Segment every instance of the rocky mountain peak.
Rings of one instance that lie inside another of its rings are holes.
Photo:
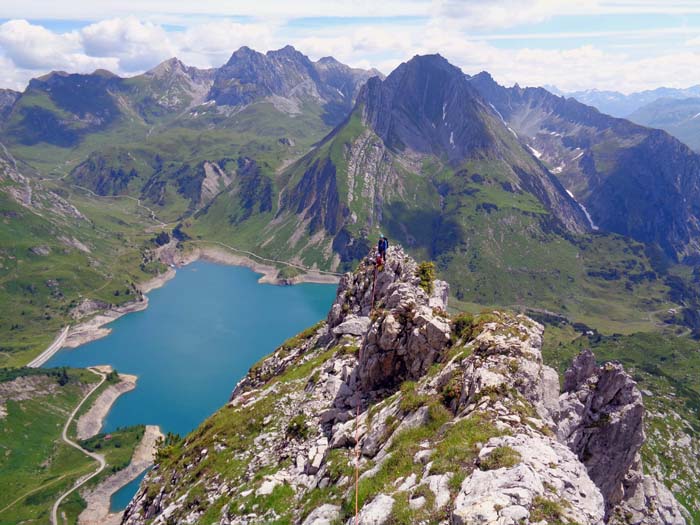
[[[389,147],[397,151],[409,150],[424,154],[446,155],[452,162],[459,162],[475,151],[487,149],[495,143],[484,116],[487,111],[477,92],[469,85],[464,74],[440,55],[417,56],[396,68],[385,80],[374,78],[366,84],[358,98],[358,104],[362,104],[363,118],[385,142]]]
[[[226,66],[233,65],[236,61],[241,60],[250,59],[254,57],[262,56],[262,54],[254,50],[247,46],[241,46],[240,48],[233,52],[231,56],[225,65]]]
[[[443,281],[436,280],[430,283],[430,287],[421,287],[418,264],[398,246],[389,248],[386,263],[377,272],[375,262],[369,258],[364,259],[354,273],[345,275],[341,280],[337,297],[328,316],[328,326],[335,336],[363,336],[359,350],[360,362],[350,388],[355,394],[359,387],[361,397],[375,397],[389,391],[405,380],[420,378],[442,355],[450,339],[450,323],[446,313],[449,286]],[[346,400],[339,399],[337,404],[351,406],[357,401],[349,396]]]
[[[389,525],[400,515],[412,523],[469,524],[571,523],[598,525],[605,523],[684,524],[683,511],[664,486],[642,473],[640,461],[629,461],[643,441],[641,395],[618,364],[597,365],[591,353],[581,354],[567,374],[561,398],[557,373],[542,363],[542,326],[527,317],[497,311],[451,318],[445,313],[447,288],[396,246],[390,249],[384,267],[375,268],[373,250],[354,272],[343,277],[327,320],[283,344],[276,352],[253,367],[234,391],[230,403],[190,436],[152,470],[126,512],[123,524],[197,522],[206,514],[223,524],[236,525],[282,521],[307,525],[354,523],[355,451],[359,451],[359,524]],[[600,477],[600,466],[606,465],[610,478]]]
[[[294,60],[309,60],[308,57],[299,51],[292,45],[287,45],[277,50],[270,50],[265,54],[270,57],[281,58],[286,58]]]
[[[328,85],[320,75],[314,64],[307,56],[289,45],[277,50],[273,50],[263,54],[244,46],[233,53],[229,61],[216,72],[213,86],[209,94],[209,99],[214,100],[221,105],[240,106],[260,99],[279,97],[295,101],[306,98],[327,104],[346,95],[335,86]],[[350,81],[350,104],[356,90],[352,81],[357,75],[346,67],[341,80],[346,83]]]
[[[164,61],[155,67],[146,72],[145,75],[157,78],[163,77],[174,73],[178,71],[185,71],[189,68],[185,64],[176,57],[173,57],[169,59]]]

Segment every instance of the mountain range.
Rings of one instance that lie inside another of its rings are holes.
[[[700,97],[681,98],[683,99],[661,98],[639,108],[627,117],[632,121],[649,127],[663,129],[689,146],[696,151],[700,151]]]
[[[144,261],[152,258],[140,221],[148,220],[147,232],[169,225],[187,238],[220,242],[270,258],[324,270],[350,269],[382,231],[406,246],[414,255],[434,260],[460,300],[484,304],[531,305],[586,319],[602,315],[601,296],[621,305],[613,322],[645,317],[672,303],[690,307],[694,293],[674,293],[666,268],[681,261],[692,263],[700,252],[697,196],[700,157],[670,135],[603,114],[588,106],[538,89],[498,86],[486,72],[469,77],[438,55],[416,56],[384,78],[374,70],[353,69],[329,57],[314,62],[290,46],[264,54],[242,47],[221,67],[202,71],[173,58],[138,77],[121,78],[103,70],[86,75],[55,72],[31,81],[24,93],[2,92],[4,120],[0,135],[19,172],[55,193],[102,214],[107,198],[113,202],[109,217],[89,217],[107,230],[121,230]],[[136,212],[126,212],[117,202],[136,202]],[[67,298],[58,310],[71,310]],[[675,322],[688,323],[688,314]],[[123,278],[130,283],[138,273]]]
[[[700,84],[683,89],[664,87],[626,94],[615,91],[593,89],[573,92],[564,92],[552,87],[547,88],[555,94],[573,98],[584,104],[598,108],[601,112],[618,117],[627,118],[640,108],[661,99],[682,99],[700,96]]]
[[[595,107],[603,113],[623,118],[647,127],[663,129],[696,151],[700,151],[700,129],[696,121],[697,117],[700,112],[700,85],[684,89],[668,88],[664,87],[625,95],[620,92],[592,90],[564,93],[552,87],[551,92],[575,99],[582,103]]]
[[[344,272],[356,268],[382,233],[408,252],[395,251],[412,270],[399,278],[417,295],[414,271],[433,272],[430,265],[409,264],[411,257],[433,262],[440,277],[449,280],[453,309],[475,311],[498,306],[525,312],[548,324],[544,342],[535,334],[546,360],[559,365],[579,346],[594,347],[609,359],[621,359],[651,396],[653,429],[643,449],[641,433],[631,449],[663,480],[680,471],[672,491],[692,512],[700,496],[697,461],[682,457],[687,448],[665,449],[667,442],[685,440],[679,429],[693,428],[700,408],[696,340],[700,335],[700,274],[695,268],[700,252],[700,155],[668,133],[609,115],[579,101],[538,88],[502,87],[486,72],[466,74],[439,55],[415,56],[384,77],[375,70],[353,69],[329,57],[314,61],[290,46],[263,54],[243,46],[220,68],[197,69],[174,58],[141,75],[124,79],[102,69],[90,74],[54,72],[31,81],[22,93],[0,90],[0,366],[22,366],[31,360],[62,327],[99,311],[143,300],[138,283],[163,274],[167,267],[210,243],[293,266],[279,266],[279,281],[295,280],[305,271]],[[314,339],[305,385],[313,383],[313,367],[342,362],[358,350],[325,327],[323,333],[294,340],[295,367],[307,364],[303,340]],[[441,367],[450,357],[450,331],[428,328],[458,323],[435,305],[425,306],[426,334],[440,339]],[[435,391],[428,362],[397,359],[396,372],[407,381],[422,381],[420,388],[442,396],[452,379]],[[348,284],[356,275],[341,277],[345,287],[330,318],[366,303],[367,282]],[[366,370],[364,393],[392,394],[400,385],[375,375],[382,371],[381,352]],[[131,512],[139,524],[149,512],[167,513],[146,489]],[[412,334],[415,313],[407,306],[389,329]],[[595,516],[608,511],[622,500],[607,492],[595,501]],[[530,322],[505,316],[504,335],[534,327]],[[161,464],[170,469],[168,450],[179,452],[185,444],[175,439],[164,446]],[[564,453],[579,470],[586,461],[585,447]],[[194,490],[194,502],[177,513],[196,515],[206,498]],[[347,465],[322,453],[319,461],[337,468],[338,480]],[[617,471],[642,476],[641,463],[634,460]],[[250,373],[260,387],[276,375],[259,378],[263,365]],[[505,398],[516,403],[521,398],[509,389]],[[536,439],[549,439],[539,422]],[[250,440],[265,426],[256,420]],[[402,391],[401,398],[414,399],[415,392]],[[400,409],[402,421],[413,411]]]

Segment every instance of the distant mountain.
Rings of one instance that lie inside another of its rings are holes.
[[[334,126],[346,116],[363,82],[377,72],[354,69],[327,58],[315,63],[290,46],[263,54],[244,47],[235,52],[223,67],[215,69],[202,70],[187,66],[174,57],[142,75],[129,78],[122,78],[102,70],[89,74],[73,74],[54,72],[31,81],[23,94],[3,90],[0,94],[0,111],[6,111],[8,120],[4,128],[5,142],[27,145],[45,143],[61,147],[74,147],[89,133],[108,130],[123,125],[140,124],[144,127],[181,117],[184,111],[202,105],[202,114],[212,113],[211,104],[241,109],[253,103],[268,100],[279,110],[292,115],[302,113],[304,103],[321,106],[325,125]]]
[[[641,107],[627,117],[634,122],[650,127],[662,129],[673,135],[696,151],[700,151],[700,97],[679,99],[662,98]]]
[[[582,103],[595,107],[602,112],[617,117],[627,117],[643,106],[662,98],[682,99],[692,97],[700,97],[700,84],[684,89],[661,87],[656,89],[632,93],[626,95],[621,92],[600,90],[595,89],[582,91],[564,93],[557,90],[548,89],[556,94],[573,98]]]
[[[269,173],[281,159],[301,154],[347,116],[363,82],[378,72],[351,68],[329,57],[314,62],[290,46],[263,54],[245,47],[237,50],[222,68],[203,70],[185,65],[176,58],[169,59],[146,73],[124,79],[103,70],[84,75],[55,72],[31,81],[24,93],[3,93],[0,110],[7,114],[0,126],[0,136],[10,149],[18,147],[17,157],[44,172],[56,169],[69,170],[73,181],[99,195],[127,194],[140,197],[161,208],[160,212],[173,219],[197,210],[232,181],[234,165],[262,153],[266,160],[257,164]]]
[[[646,128],[625,120],[608,116],[571,98],[558,97],[541,88],[506,88],[499,85],[485,72],[469,80],[499,112],[505,121],[588,211],[594,224],[602,230],[622,234],[646,243],[657,244],[671,257],[698,256],[700,251],[700,157],[679,141],[663,131]]]
[[[360,70],[354,70],[338,62],[327,59],[315,63],[291,46],[287,46],[281,49],[263,54],[244,46],[234,53],[226,64],[216,71],[212,88],[207,98],[222,106],[241,106],[268,97],[283,110],[293,114],[301,111],[300,104],[305,100],[316,100],[327,110],[323,117],[330,123],[336,123],[344,117],[351,107],[358,89],[375,72]]]

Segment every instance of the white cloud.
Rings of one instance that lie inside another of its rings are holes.
[[[589,0],[579,0],[579,2],[563,2],[556,0],[433,0],[434,23],[445,26],[475,29],[487,29],[511,27],[523,24],[542,22],[557,14],[570,11],[573,4],[584,3],[590,7],[598,2]]]
[[[12,20],[0,25],[0,46],[6,55],[20,68],[35,69],[54,67],[57,63],[61,64],[66,63],[65,58],[79,51],[80,47],[77,34],[73,33],[62,35],[58,35],[40,26],[31,24],[25,20]]]
[[[280,30],[277,23],[251,23],[243,24],[228,20],[221,21],[209,22],[190,27],[180,33],[170,33],[170,39],[172,43],[178,50],[178,57],[187,63],[200,67],[206,67],[219,66],[227,61],[233,51],[244,45],[260,50],[267,50],[287,44],[278,37]]]
[[[281,18],[255,19],[243,22],[228,19],[200,21],[178,31],[167,31],[158,24],[130,16],[99,21],[78,30],[61,34],[23,20],[14,20],[0,25],[0,86],[21,87],[29,79],[54,69],[62,69],[73,72],[87,72],[103,67],[121,75],[129,75],[151,68],[170,56],[177,56],[187,64],[203,67],[219,66],[225,62],[233,51],[244,44],[261,51],[278,48],[290,43],[314,59],[329,55],[355,67],[375,67],[385,73],[416,54],[439,53],[471,75],[485,69],[504,84],[538,85],[553,84],[566,91],[593,88],[629,91],[663,86],[682,87],[698,83],[696,64],[700,62],[700,54],[692,47],[700,45],[700,37],[688,41],[682,53],[673,47],[658,47],[651,53],[630,54],[632,50],[610,46],[605,49],[589,44],[570,49],[503,48],[491,43],[489,34],[482,36],[464,29],[463,14],[453,12],[460,7],[455,0],[439,0],[441,7],[438,17],[428,21],[371,21],[365,24],[317,24],[310,28],[291,25]],[[483,8],[481,24],[496,23],[502,9],[514,9],[512,0],[475,0],[469,9]],[[547,16],[550,0],[536,0],[519,14],[521,20],[535,21]],[[440,17],[452,16],[454,23],[439,23]],[[618,0],[619,5],[629,9],[629,3]],[[650,29],[660,40],[661,30]],[[211,4],[206,0],[202,0],[204,7]]]
[[[105,20],[82,28],[79,33],[83,51],[87,56],[96,57],[110,57],[119,59],[119,70],[128,72],[146,69],[163,60],[173,56],[176,52],[175,47],[171,44],[169,36],[163,28],[150,22],[142,22],[132,16],[127,18]]]
[[[87,56],[82,48],[79,35],[75,32],[57,34],[42,27],[23,20],[12,20],[0,25],[0,58],[6,65],[0,69],[0,80],[4,86],[22,88],[30,78],[51,70],[63,70],[71,72],[90,72],[100,68],[118,70],[118,60],[112,56],[98,57]]]

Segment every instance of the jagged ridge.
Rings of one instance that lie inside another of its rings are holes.
[[[431,286],[417,277],[418,264],[394,246],[375,284],[372,256],[362,261],[357,271],[343,277],[327,320],[286,343],[258,365],[236,386],[230,403],[186,439],[163,450],[160,460],[125,513],[124,523],[299,523],[317,525],[353,520],[353,449],[356,444],[361,452],[360,523],[582,523],[685,523],[681,509],[662,484],[642,475],[638,452],[643,440],[641,398],[632,379],[617,365],[596,366],[590,353],[580,356],[567,376],[561,398],[557,374],[541,362],[542,326],[525,316],[494,312],[474,318],[450,319],[445,312],[446,283],[434,280]],[[360,414],[356,429],[354,415],[359,404]],[[605,448],[612,438],[618,448]]]

